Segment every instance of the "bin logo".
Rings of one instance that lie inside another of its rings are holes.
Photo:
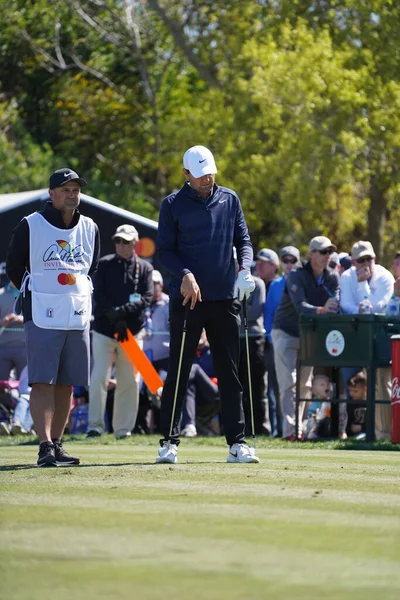
[[[337,356],[341,355],[344,350],[345,346],[345,340],[343,335],[339,330],[333,330],[328,333],[325,343],[328,353],[332,356]]]

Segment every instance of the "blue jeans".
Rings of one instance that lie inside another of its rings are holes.
[[[18,400],[14,410],[13,423],[18,422],[26,431],[30,431],[33,425],[33,421],[31,416],[28,398],[24,395],[21,395]]]

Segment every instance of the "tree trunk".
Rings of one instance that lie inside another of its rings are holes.
[[[370,206],[368,212],[368,222],[367,239],[372,243],[377,259],[377,263],[381,262],[383,255],[383,246],[384,232],[386,221],[386,212],[387,206],[386,191],[380,188],[378,179],[376,176],[372,176],[370,180],[370,190],[369,194],[370,198]]]

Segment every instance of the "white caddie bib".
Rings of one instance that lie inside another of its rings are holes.
[[[95,237],[95,229],[94,222],[90,218],[80,215],[78,224],[73,229],[60,229],[53,226],[41,215],[37,212],[26,217],[30,230],[30,267],[31,271],[27,278],[32,297],[32,319],[35,325],[44,329],[83,330],[89,325],[92,311],[91,299],[92,287],[91,281],[88,275],[93,258]]]

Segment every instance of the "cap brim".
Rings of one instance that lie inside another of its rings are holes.
[[[196,169],[188,169],[194,178],[198,178],[202,177],[206,175],[215,175],[217,172],[215,165],[206,165],[208,166],[200,167],[201,166],[194,168]]]
[[[121,233],[117,233],[112,236],[112,239],[119,238],[123,239],[129,242],[134,240],[134,237],[130,236],[129,236],[126,234]]]
[[[82,187],[88,184],[87,183],[83,178],[77,177],[79,178],[71,178],[60,184],[58,187],[62,187],[63,186],[71,181],[77,181],[80,185]]]
[[[356,257],[358,258],[352,257],[356,260],[357,260],[364,257],[368,256],[374,258],[376,258],[376,256],[375,254],[368,251],[363,251]]]

